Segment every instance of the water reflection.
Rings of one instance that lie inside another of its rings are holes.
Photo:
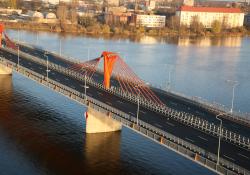
[[[178,46],[186,46],[193,45],[201,47],[219,46],[232,47],[239,47],[241,46],[242,38],[240,37],[227,37],[223,38],[217,37],[219,38],[213,37],[193,38],[184,38],[180,37],[179,39],[178,37]]]
[[[87,134],[86,133],[84,151],[88,169],[87,171],[90,175],[94,172],[97,174],[110,174],[107,172],[112,172],[112,174],[120,174],[122,171],[120,154],[121,150],[120,151],[121,143],[121,133],[119,132],[113,132],[111,133]]]
[[[169,36],[165,37],[159,36],[148,36],[144,35],[140,36],[113,35],[95,35],[77,34],[71,33],[73,34],[63,33],[55,33],[40,31],[33,31],[19,30],[19,39],[21,41],[26,41],[24,40],[31,42],[32,44],[39,45],[41,40],[48,35],[53,36],[57,36],[58,39],[61,39],[62,43],[65,40],[74,38],[75,39],[81,37],[92,39],[104,40],[115,41],[120,42],[121,40],[127,42],[125,41],[143,44],[161,44],[166,43],[171,44],[175,44],[179,46],[184,46],[195,45],[201,47],[215,46],[236,47],[240,47],[242,42],[242,37],[187,37]],[[18,33],[14,30],[8,30],[6,31],[17,40],[18,40]],[[27,38],[27,36],[29,36],[32,35],[32,37]]]
[[[0,162],[6,159],[8,161],[0,164],[0,171],[9,174],[14,171],[9,167],[10,160],[15,169],[13,174],[54,174],[67,175],[72,174],[76,175],[93,174],[119,174],[122,172],[120,164],[120,147],[121,133],[119,132],[100,134],[85,134],[83,127],[76,126],[74,122],[72,122],[63,109],[57,112],[53,106],[42,105],[38,94],[32,92],[35,87],[33,82],[29,82],[24,85],[19,84],[22,78],[14,76],[13,81],[11,76],[0,76],[0,138],[0,155],[1,153]],[[39,90],[43,96],[47,96],[46,92]],[[30,83],[33,89],[26,89]],[[48,102],[57,98],[49,97]],[[29,95],[31,93],[39,98],[35,98]],[[56,99],[56,104],[60,104]],[[4,155],[8,152],[8,157]],[[22,91],[23,87],[27,90]],[[11,146],[6,147],[7,144]],[[80,110],[76,108],[74,110]],[[2,166],[6,164],[6,167]]]

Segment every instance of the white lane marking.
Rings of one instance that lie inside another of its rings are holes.
[[[56,73],[52,72],[50,73],[54,75]]]
[[[162,128],[162,126],[158,124],[155,123],[155,126]]]
[[[201,136],[198,136],[199,138],[203,140],[208,141],[207,139]]]
[[[136,115],[132,112],[127,112],[133,115]]]
[[[67,81],[70,79],[66,78],[64,79]]]
[[[167,124],[174,127],[175,125],[169,122],[166,122]]]
[[[140,110],[141,113],[146,114],[146,112],[142,110]]]
[[[32,65],[32,63],[28,62],[29,65]]]
[[[189,141],[194,142],[193,140],[186,137],[184,138]]]
[[[44,68],[40,67],[38,68],[42,70]]]
[[[122,104],[124,102],[117,100],[117,102]]]
[[[247,159],[248,159],[250,158],[240,153],[238,153],[238,155],[243,157]]]
[[[226,155],[222,155],[225,157],[233,161],[236,161],[234,159]]]
[[[107,104],[112,106],[112,103],[108,102],[106,102]]]

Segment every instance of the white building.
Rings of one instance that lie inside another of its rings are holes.
[[[152,28],[161,28],[165,26],[166,18],[165,16],[155,15],[136,15],[136,26],[140,26]]]
[[[224,8],[204,7],[203,7],[182,6],[176,13],[177,16],[179,16],[181,25],[185,25],[190,26],[195,17],[200,22],[207,28],[211,28],[212,23],[216,20],[220,21],[225,27],[230,28],[243,26],[244,19],[244,15],[239,8]]]

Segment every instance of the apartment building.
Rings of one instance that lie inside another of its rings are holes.
[[[226,8],[206,7],[201,7],[185,6],[181,6],[179,10],[176,13],[180,20],[180,24],[190,26],[195,17],[200,22],[207,28],[211,28],[212,23],[216,20],[220,21],[226,28],[240,27],[243,26],[244,19],[244,15],[239,8]]]

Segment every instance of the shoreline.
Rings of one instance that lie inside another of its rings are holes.
[[[0,22],[4,24],[6,29],[13,29],[26,30],[36,32],[40,31],[57,33],[60,34],[84,35],[85,35],[93,37],[117,37],[126,39],[127,38],[133,38],[147,36],[159,38],[157,37],[194,37],[198,38],[203,37],[214,37],[218,38],[233,37],[249,37],[250,35],[250,30],[247,30],[243,32],[225,32],[217,34],[216,34],[209,32],[205,32],[201,34],[195,33],[188,31],[183,32],[170,30],[171,29],[161,29],[156,33],[145,32],[141,33],[130,32],[128,33],[118,33],[111,32],[107,33],[101,32],[96,33],[92,32],[86,31],[86,29],[78,25],[65,25],[63,31],[61,25],[59,24],[49,24],[45,23],[29,22],[22,23],[18,22],[12,22],[0,21]]]

